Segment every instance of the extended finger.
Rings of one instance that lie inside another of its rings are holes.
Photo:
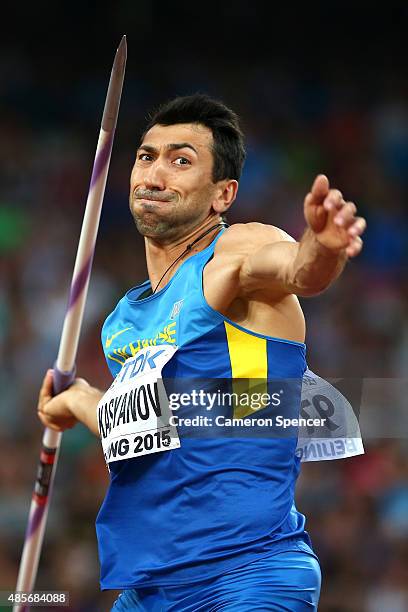
[[[346,249],[346,254],[350,257],[354,257],[360,253],[362,249],[363,243],[362,239],[358,236],[354,237]]]
[[[324,200],[323,205],[326,210],[337,210],[343,207],[345,203],[342,194],[339,190],[335,189],[331,189]]]
[[[334,221],[336,224],[345,228],[349,227],[354,221],[355,217],[355,213],[357,212],[357,208],[353,202],[346,202],[339,211],[334,218]]]
[[[367,224],[365,219],[361,217],[357,217],[355,221],[353,223],[348,229],[348,233],[352,236],[358,236],[362,234],[365,230]]]

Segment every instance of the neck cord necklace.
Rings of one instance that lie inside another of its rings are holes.
[[[217,224],[213,225],[213,226],[206,230],[201,234],[191,243],[187,245],[185,249],[171,264],[166,270],[160,279],[152,293],[153,294],[156,292],[162,281],[167,274],[173,267],[178,261],[184,257],[186,253],[190,252],[193,247],[194,246],[212,231],[217,228],[225,227],[229,227],[228,223],[222,221]]]

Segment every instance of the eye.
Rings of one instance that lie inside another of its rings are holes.
[[[150,154],[144,153],[140,153],[138,156],[138,160],[143,161],[150,161],[152,160],[152,156]]]
[[[183,165],[191,165],[191,163],[187,158],[180,156],[176,158],[173,163],[180,166]]]

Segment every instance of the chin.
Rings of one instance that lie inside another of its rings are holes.
[[[172,229],[174,230],[173,226],[166,221],[161,220],[156,218],[150,220],[143,216],[143,218],[138,217],[134,217],[134,219],[138,232],[142,235],[146,237],[165,237],[172,234]]]

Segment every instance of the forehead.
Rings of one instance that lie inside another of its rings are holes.
[[[146,133],[141,144],[148,144],[159,148],[169,144],[186,142],[194,146],[198,152],[206,152],[210,151],[213,143],[213,138],[212,131],[204,125],[187,123],[188,124],[178,124],[166,126],[156,124]]]

